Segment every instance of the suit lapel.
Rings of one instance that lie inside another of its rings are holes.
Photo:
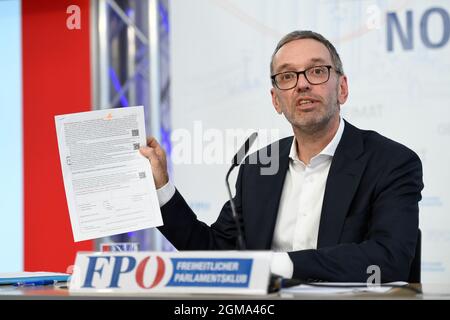
[[[359,130],[346,122],[343,135],[334,155],[327,180],[322,209],[319,231],[317,248],[321,248],[338,244],[344,221],[348,213],[350,205],[358,186],[367,161],[365,158],[360,156],[363,152],[363,143],[362,136]]]
[[[289,152],[292,144],[293,136],[284,140],[280,141],[279,150],[279,168],[275,175],[260,175],[261,179],[259,185],[261,192],[258,192],[258,199],[255,199],[258,204],[259,210],[257,215],[258,219],[258,229],[255,235],[255,244],[263,245],[263,249],[271,249],[272,241],[280,200],[285,178],[289,163]]]

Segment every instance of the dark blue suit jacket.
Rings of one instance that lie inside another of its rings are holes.
[[[294,264],[293,277],[310,281],[315,280],[346,282],[350,281],[365,282],[369,276],[367,269],[370,265],[380,266],[382,282],[408,280],[410,265],[414,257],[418,233],[418,205],[423,187],[421,161],[413,151],[372,131],[361,130],[346,122],[343,135],[334,155],[327,179],[319,229],[317,249],[288,252]],[[236,185],[235,205],[241,214],[247,250],[270,250],[283,186],[289,162],[289,153],[293,136],[279,140],[279,169],[275,175],[261,175],[261,169],[266,166],[262,163],[241,165]],[[158,228],[178,250],[219,250],[236,248],[236,229],[229,202],[225,203],[216,222],[210,227],[198,220],[178,191],[161,209],[165,226]],[[258,155],[277,150],[273,144],[259,151]]]

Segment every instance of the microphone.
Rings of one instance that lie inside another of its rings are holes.
[[[238,214],[236,210],[229,183],[229,176],[233,169],[241,164],[248,152],[251,146],[257,138],[257,132],[253,132],[247,139],[233,158],[232,160],[232,164],[226,176],[225,180],[230,202],[232,211],[233,218],[234,218],[237,229],[238,234],[237,245],[238,250],[245,250],[246,248],[243,236],[243,232],[241,226]]]

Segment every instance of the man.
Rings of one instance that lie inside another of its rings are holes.
[[[340,118],[340,106],[346,102],[348,95],[348,84],[339,55],[333,45],[321,35],[310,31],[295,31],[282,38],[273,54],[271,64],[272,102],[277,112],[284,115],[293,127],[294,136],[277,141],[279,169],[274,175],[261,174],[262,164],[242,164],[236,184],[235,204],[241,215],[247,250],[275,250],[271,271],[282,276],[312,281],[366,282],[371,265],[379,267],[382,282],[408,280],[410,266],[414,256],[418,233],[418,204],[423,186],[421,161],[416,154],[404,146],[373,132],[358,129]],[[140,150],[150,160],[164,222],[161,232],[180,250],[206,250],[235,249],[237,233],[229,202],[224,205],[216,222],[209,227],[198,220],[175,187],[169,182],[165,154],[155,139],[149,138],[147,147]],[[277,149],[272,145],[262,152],[270,152]]]

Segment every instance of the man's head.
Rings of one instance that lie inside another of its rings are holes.
[[[306,39],[313,39],[318,41],[322,43],[328,50],[331,56],[334,65],[336,70],[342,75],[344,74],[343,66],[339,55],[336,49],[331,42],[330,42],[324,37],[320,34],[312,31],[293,31],[282,38],[278,43],[272,55],[270,66],[270,71],[271,75],[274,74],[273,66],[274,58],[279,49],[286,44],[290,42],[295,40]]]
[[[273,87],[271,91],[273,105],[278,113],[283,113],[292,126],[306,133],[312,133],[337,126],[339,117],[340,105],[346,102],[348,94],[347,78],[344,74],[341,60],[334,46],[320,34],[310,31],[295,31],[283,37],[278,44],[273,54],[270,67]],[[307,72],[298,74],[303,71]]]

